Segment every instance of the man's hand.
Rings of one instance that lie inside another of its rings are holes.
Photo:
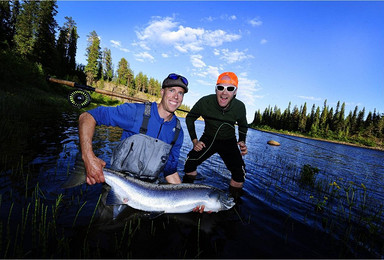
[[[105,182],[104,174],[103,173],[103,169],[106,165],[106,162],[105,162],[101,159],[95,156],[92,156],[84,160],[87,176],[87,182],[90,186],[96,183],[100,183]]]
[[[241,141],[237,143],[239,145],[240,151],[242,156],[246,155],[248,152],[247,147],[243,141]]]
[[[205,208],[205,205],[200,205],[202,206],[196,206],[193,210],[193,212],[196,212],[203,213]],[[208,213],[212,213],[212,211],[208,211]]]
[[[205,142],[199,141],[196,139],[195,139],[191,142],[193,142],[193,147],[194,145],[193,149],[196,151],[200,151],[205,147],[206,147],[204,143]]]

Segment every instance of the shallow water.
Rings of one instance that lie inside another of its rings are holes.
[[[7,252],[6,256],[13,256],[13,244],[21,238],[13,237],[9,232],[22,230],[22,216],[26,216],[26,204],[31,201],[36,204],[37,200],[45,206],[45,219],[34,220],[38,223],[49,221],[55,213],[49,213],[62,193],[63,197],[56,216],[55,229],[58,235],[69,239],[71,249],[63,252],[52,250],[58,242],[52,242],[50,257],[72,257],[191,258],[384,258],[383,214],[384,188],[384,152],[294,137],[261,132],[249,128],[247,137],[248,153],[244,158],[247,172],[244,193],[231,210],[215,213],[164,214],[155,218],[136,212],[128,212],[121,221],[106,225],[89,227],[96,216],[92,217],[101,191],[101,185],[86,186],[65,190],[59,188],[73,167],[78,155],[77,114],[64,114],[57,120],[61,123],[42,125],[40,133],[33,133],[34,145],[26,148],[30,160],[21,162],[24,167],[9,169],[4,164],[0,178],[2,234],[0,251]],[[199,167],[196,183],[204,183],[227,191],[231,175],[218,155],[214,155]],[[94,139],[94,152],[109,164],[112,148],[119,142],[121,131],[110,127],[98,127]],[[301,184],[300,177],[304,164],[319,170],[314,179],[315,186]],[[178,168],[182,177],[183,173],[183,164],[192,145],[186,130],[185,121],[181,119],[185,135]],[[27,257],[39,257],[41,252],[49,252],[49,248],[42,251],[34,248],[40,246],[32,236],[31,241],[25,242],[24,251],[21,255]],[[198,137],[202,134],[204,123],[197,121]],[[273,140],[281,142],[281,146],[269,146],[266,141]],[[88,238],[89,246],[84,250],[84,237]],[[38,198],[32,196],[38,185]],[[33,221],[32,206],[29,216]],[[28,238],[28,227],[23,234]]]

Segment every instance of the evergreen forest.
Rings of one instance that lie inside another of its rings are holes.
[[[251,127],[263,130],[269,130],[274,129],[280,132],[289,132],[310,137],[358,144],[366,146],[383,148],[384,126],[384,114],[380,114],[375,111],[366,113],[365,108],[359,110],[357,105],[352,113],[352,110],[347,114],[344,101],[340,106],[340,101],[338,101],[335,109],[327,104],[326,99],[322,108],[318,106],[313,105],[310,112],[308,112],[306,103],[299,108],[296,106],[291,110],[291,102],[283,113],[276,105],[273,109],[269,106],[262,114],[260,110],[256,111]]]
[[[101,49],[99,36],[95,31],[91,31],[87,37],[88,45],[86,50],[87,64],[76,64],[76,56],[78,35],[76,22],[70,17],[65,17],[66,22],[60,27],[54,18],[57,14],[57,1],[21,1],[11,0],[9,1],[0,1],[0,49],[3,61],[13,61],[10,66],[4,66],[0,79],[6,80],[16,76],[23,80],[26,72],[18,69],[18,64],[24,63],[29,65],[44,76],[49,75],[55,77],[89,85],[94,85],[99,82],[109,82],[126,88],[129,95],[134,95],[140,92],[151,96],[160,97],[161,82],[140,72],[135,75],[128,61],[124,58],[117,62],[117,66],[113,63],[110,49],[106,48]],[[190,109],[184,105],[184,109]]]

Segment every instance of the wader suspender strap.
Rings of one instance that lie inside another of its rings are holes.
[[[151,106],[151,102],[145,102],[145,108],[143,116],[143,121],[140,129],[140,133],[142,134],[146,134],[147,130],[147,128],[150,116]]]
[[[171,143],[172,147],[173,146],[178,138],[179,133],[181,128],[181,125],[179,120],[176,116],[177,124],[176,122],[175,135],[173,141]]]
[[[150,117],[151,105],[153,103],[149,102],[145,102],[145,108],[143,116],[143,120],[142,124],[140,128],[140,133],[142,134],[146,134],[149,120]],[[172,147],[173,146],[178,138],[179,133],[181,128],[181,125],[179,120],[176,116],[177,123],[176,124],[175,135],[173,140],[171,143]]]

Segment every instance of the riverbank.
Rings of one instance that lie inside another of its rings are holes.
[[[307,136],[296,133],[292,133],[285,131],[281,131],[269,129],[269,130],[264,129],[252,128],[253,129],[263,132],[271,133],[297,137],[314,140],[338,144],[351,146],[375,150],[384,151],[384,145],[381,141],[381,145],[380,143],[375,146],[367,146],[362,144],[352,143],[347,142],[343,141],[333,140],[321,138]]]

